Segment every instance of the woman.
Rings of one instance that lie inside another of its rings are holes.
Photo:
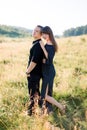
[[[43,39],[47,40],[46,41],[46,45],[44,46],[43,42],[41,40],[40,43],[41,47],[44,53],[44,57],[43,61],[42,70],[43,76],[42,83],[41,98],[43,102],[43,100],[47,101],[52,104],[57,106],[61,111],[63,114],[65,111],[65,107],[61,104],[56,101],[52,96],[53,90],[53,83],[55,75],[55,69],[53,64],[53,60],[55,53],[56,52],[57,52],[58,47],[56,41],[55,41],[53,33],[50,27],[49,26],[45,26],[42,30],[42,35]]]

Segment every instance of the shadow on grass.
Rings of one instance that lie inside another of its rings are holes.
[[[87,124],[85,114],[85,112],[87,108],[87,89],[85,90],[79,90],[77,93],[77,89],[76,91],[75,89],[73,95],[65,95],[65,96],[63,95],[57,96],[56,92],[54,95],[56,99],[60,102],[64,101],[66,105],[67,109],[66,107],[66,111],[65,115],[61,115],[60,111],[55,106],[54,108],[54,112],[52,116],[51,116],[49,120],[51,120],[49,121],[62,129],[64,128],[66,130],[74,130],[75,126],[78,130],[87,130]]]

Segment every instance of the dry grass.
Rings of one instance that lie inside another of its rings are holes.
[[[0,126],[0,130],[7,130],[5,129],[12,130],[49,130],[53,129],[56,130],[59,128],[58,127],[54,129],[54,127],[48,122],[49,118],[50,117],[30,117],[25,115],[24,112],[26,109],[26,104],[28,101],[28,97],[27,82],[25,73],[27,65],[29,50],[31,43],[33,39],[32,38],[28,38],[20,39],[22,38],[17,39],[13,39],[2,37],[0,37]],[[55,66],[56,70],[56,75],[54,85],[54,93],[55,97],[57,100],[61,98],[62,99],[61,95],[67,95],[69,94],[74,95],[74,94],[73,90],[76,88],[80,88],[84,90],[87,89],[87,35],[85,35],[78,37],[74,37],[57,39],[57,40],[59,44],[59,51],[56,55],[54,61]],[[62,123],[63,121],[65,119],[68,123],[70,118],[64,117],[64,118],[52,116],[51,123],[52,121],[56,127],[57,125],[61,126],[58,122]],[[80,130],[87,130],[84,128],[87,128],[85,125],[86,121],[85,123],[85,117],[87,121],[87,108],[86,110],[87,105],[85,97],[84,98],[83,106],[86,114],[85,115],[84,119],[82,118],[84,129],[80,128]],[[69,108],[68,111],[71,112],[72,108]],[[66,96],[63,100],[68,100]],[[73,108],[73,111],[74,109],[78,110],[77,108]],[[63,129],[63,127],[60,128]]]

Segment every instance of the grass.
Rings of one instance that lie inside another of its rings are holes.
[[[30,117],[25,115],[23,112],[27,110],[27,106],[29,98],[28,97],[27,82],[25,73],[27,65],[29,50],[31,43],[33,39],[31,38],[23,38],[25,39],[19,38],[12,38],[0,37],[0,130],[50,130],[50,125],[55,125],[55,130],[58,129],[59,126],[61,130],[87,130],[87,35],[82,35],[84,36],[77,37],[63,38],[57,39],[57,40],[59,44],[59,51],[56,55],[54,60],[54,64],[56,69],[56,75],[54,83],[54,97],[60,102],[64,102],[67,106],[66,114],[62,116],[61,116],[59,111],[55,106],[53,107],[54,111],[53,115],[52,115],[48,117]],[[52,130],[52,126],[51,127]]]

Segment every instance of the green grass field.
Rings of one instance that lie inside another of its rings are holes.
[[[59,114],[59,110],[54,106],[54,114],[50,116],[46,117],[40,116],[42,117],[30,117],[25,115],[24,113],[27,109],[28,97],[27,82],[25,73],[26,71],[27,64],[30,46],[33,39],[31,38],[23,38],[25,39],[19,38],[18,39],[12,38],[0,37],[0,130],[52,130],[54,124],[55,128],[54,130],[87,130],[87,35],[83,35],[83,36],[76,37],[64,38],[57,39],[59,46],[59,50],[55,57],[54,62],[54,63],[56,70],[56,75],[54,85],[54,96],[59,102],[63,102],[67,105],[66,114],[62,116]],[[50,121],[51,127],[49,124]],[[60,127],[60,129],[57,128]]]

